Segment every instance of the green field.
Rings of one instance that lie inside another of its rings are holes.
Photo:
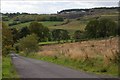
[[[52,41],[50,42],[40,42],[39,45],[46,45],[55,44],[59,43],[56,41]]]
[[[63,21],[64,22],[56,21],[46,21],[42,22],[44,21],[38,23],[41,23],[45,26],[49,28],[50,30],[57,29],[63,29],[67,30],[71,33],[72,33],[77,30],[82,30],[83,31],[85,27],[87,22],[85,21],[81,21],[73,20],[67,24],[63,25],[60,25],[65,22]],[[27,27],[26,26],[28,27],[30,23],[31,22],[26,22],[28,23],[22,23],[17,25],[11,26],[9,27],[11,28],[15,28],[19,30],[20,29],[23,27]]]
[[[66,43],[70,43],[75,40],[67,40],[67,42],[64,40],[60,40],[60,42],[56,41],[51,41],[43,42],[39,42],[39,45],[46,45],[59,44]]]
[[[72,30],[76,31],[74,30],[84,30],[85,26],[86,26],[86,22],[73,20],[74,21],[69,22],[68,24],[56,26],[52,26],[49,28],[54,29],[61,29]]]
[[[63,22],[54,21],[56,22],[52,21],[43,21],[45,22],[40,22],[38,23],[42,23],[44,26],[49,27],[63,23]],[[32,22],[25,22],[27,23],[22,23],[17,25],[11,26],[9,27],[14,28],[21,29],[22,27],[29,26],[29,24]]]

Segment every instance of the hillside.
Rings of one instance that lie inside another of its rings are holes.
[[[84,31],[84,29],[89,21],[93,19],[108,18],[114,20],[117,24],[118,18],[118,12],[116,6],[114,9],[114,7],[112,8],[101,8],[85,9],[73,9],[63,10],[59,12],[57,13],[59,14],[49,14],[51,15],[45,14],[36,14],[20,13],[22,14],[18,13],[8,14],[3,14],[3,20],[6,24],[10,25],[10,28],[17,28],[18,30],[22,28],[22,27],[29,26],[30,22],[35,21],[37,21],[47,27],[51,30],[56,29],[64,29],[69,31],[72,35],[74,31],[79,30]],[[54,21],[55,18],[58,21]],[[70,17],[74,17],[75,18],[70,18]],[[82,17],[81,15],[82,13]],[[50,21],[51,20],[53,21]]]
[[[111,8],[107,7],[98,7],[98,8],[84,9],[69,9],[63,10],[59,12],[58,11],[58,15],[63,17],[66,18],[72,19],[76,18],[90,15],[91,16],[95,16],[96,15],[97,16],[105,14],[111,14],[118,13],[118,7],[109,7]]]

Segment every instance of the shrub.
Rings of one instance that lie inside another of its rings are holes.
[[[28,54],[29,53],[38,51],[39,48],[38,43],[38,37],[34,34],[30,34],[32,35],[29,35],[23,38],[18,41],[19,43],[19,48],[26,53],[26,57]]]

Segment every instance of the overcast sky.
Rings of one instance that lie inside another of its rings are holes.
[[[15,12],[20,12],[20,13],[22,12],[33,13],[46,14],[57,13],[57,11],[60,11],[64,9],[74,9],[87,8],[102,7],[114,7],[118,6],[118,1],[120,0],[75,0],[77,1],[73,0],[59,0],[61,1],[57,0],[33,0],[35,1],[31,0],[2,0],[1,3],[1,12],[5,13],[8,12],[12,13]]]

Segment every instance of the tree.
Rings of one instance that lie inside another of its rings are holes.
[[[11,28],[12,36],[13,34],[13,39],[14,43],[18,41],[16,40],[22,39],[20,38],[26,37],[29,33],[30,35],[30,32],[28,28],[29,27],[23,27],[22,29],[18,30],[15,28]]]
[[[66,40],[70,39],[69,32],[66,30],[62,30],[62,39],[68,41]]]
[[[115,22],[109,19],[104,18],[99,20],[99,24],[97,30],[97,35],[100,37],[104,37],[115,36],[116,34],[116,32],[117,26]]]
[[[62,29],[54,29],[52,32],[52,37],[54,41],[60,41],[61,39],[61,31],[60,30]]]
[[[115,22],[109,19],[103,18],[98,20],[93,20],[88,23],[85,29],[86,33],[86,35],[90,38],[97,38],[102,37],[105,38],[103,37],[115,36],[116,34],[116,32],[117,26]]]
[[[82,35],[82,31],[78,30],[77,29],[74,33],[74,37],[75,41],[79,41],[81,39]]]
[[[55,40],[59,41],[62,40],[68,40],[70,37],[67,31],[62,29],[56,29],[52,31],[52,36],[54,41]]]
[[[99,21],[97,20],[92,20],[91,22],[90,20],[85,29],[86,33],[86,35],[90,38],[96,38],[97,36],[97,26],[99,25]]]
[[[29,28],[30,32],[35,34],[39,37],[39,41],[47,41],[50,34],[49,29],[48,28],[43,26],[41,23],[35,22],[31,22]]]
[[[24,27],[21,29],[20,30],[18,33],[19,39],[25,37],[29,34],[30,34],[30,32],[28,28],[29,27]]]
[[[48,28],[47,27],[43,27],[42,35],[40,36],[42,36],[41,41],[48,41],[50,38],[50,32]]]
[[[5,55],[9,54],[10,50],[14,49],[12,48],[13,42],[13,37],[11,31],[5,23],[2,23],[2,51],[3,55]]]
[[[24,37],[18,41],[19,45],[19,48],[26,53],[26,56],[30,53],[38,51],[39,48],[38,43],[38,37],[34,34],[30,34],[32,35],[26,35],[28,36]]]
[[[14,43],[17,42],[18,38],[19,40],[18,35],[18,30],[15,28],[11,28],[11,32],[13,36],[13,41]]]

